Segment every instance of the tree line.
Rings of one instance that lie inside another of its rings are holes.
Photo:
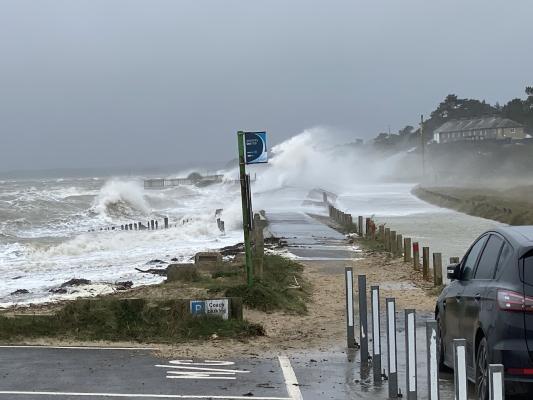
[[[533,87],[528,85],[525,89],[526,99],[515,98],[502,106],[498,103],[494,105],[475,99],[459,98],[454,94],[449,94],[445,98],[423,123],[425,141],[430,142],[433,138],[433,131],[449,120],[465,118],[477,118],[491,116],[497,116],[513,120],[524,125],[528,133],[533,134]],[[379,147],[390,148],[394,148],[412,146],[418,144],[420,140],[420,128],[415,129],[415,126],[408,125],[393,134],[383,132],[378,134],[373,140],[374,144]]]

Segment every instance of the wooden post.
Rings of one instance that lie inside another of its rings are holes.
[[[441,286],[443,283],[442,262],[442,254],[440,253],[433,253],[433,259],[434,281],[434,286]]]
[[[153,220],[150,221],[151,230],[154,230],[155,228],[155,221]]]
[[[384,246],[386,251],[390,251],[390,228],[385,228],[384,241]]]
[[[254,271],[257,277],[262,278],[263,274],[264,243],[263,226],[263,222],[259,213],[255,213],[254,216],[253,232],[254,238],[254,263],[255,261]]]
[[[411,238],[404,238],[404,262],[411,262],[412,258],[411,245]]]
[[[396,231],[391,231],[390,234],[390,243],[389,248],[390,246],[390,252],[394,255],[397,253],[396,244],[397,246]]]
[[[365,221],[365,235],[368,240],[370,237],[370,218],[366,218]]]
[[[397,254],[399,257],[403,256],[403,238],[402,234],[397,234],[397,242],[396,246]]]
[[[168,229],[169,227],[169,221],[168,217],[164,217],[164,225],[165,229]]]
[[[155,228],[157,231],[158,228],[158,224],[159,226],[157,219],[155,222]]]
[[[379,224],[379,242],[380,240],[383,244],[385,237],[385,225],[381,224],[380,226]]]
[[[358,231],[358,235],[361,236],[363,235],[363,216],[358,216],[358,228],[357,226]]]
[[[423,247],[423,253],[422,255],[423,259],[422,270],[423,278],[425,279],[429,279],[429,256],[430,252],[429,251],[429,247]]]
[[[418,242],[414,242],[413,245],[413,264],[414,270],[419,271],[420,269],[420,259],[419,248],[419,244]]]

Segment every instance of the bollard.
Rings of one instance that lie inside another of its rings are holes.
[[[380,317],[379,292],[379,286],[371,286],[371,299],[372,321],[372,328],[373,350],[372,360],[373,366],[374,383],[381,381],[381,340]]]
[[[164,217],[164,228],[167,229],[169,228],[169,221],[168,217]]]
[[[352,267],[345,267],[346,298],[346,308],[347,336],[347,348],[355,348],[355,342],[354,319],[354,310],[353,287],[353,271]]]
[[[467,384],[466,361],[466,339],[453,339],[454,357],[454,372],[455,394],[455,400],[467,400]]]
[[[154,230],[155,228],[155,221],[153,220],[151,220],[150,223],[151,230]]]
[[[407,400],[417,400],[417,372],[416,367],[417,363],[416,350],[416,324],[415,309],[405,309],[405,338],[406,360],[406,394]]]
[[[489,364],[489,400],[504,400],[505,396],[504,377],[504,366],[501,364]]]
[[[385,228],[384,241],[384,246],[386,251],[390,251],[390,228]]]
[[[398,396],[397,360],[397,349],[396,326],[396,317],[395,298],[387,298],[386,301],[387,327],[387,333],[388,353],[387,351],[388,359],[388,376],[389,398],[397,398]]]
[[[442,254],[440,253],[433,253],[433,259],[434,281],[434,286],[437,287],[442,285],[443,283],[442,260]]]
[[[391,231],[390,234],[390,246],[389,244],[390,252],[394,255],[396,255],[397,251],[396,247],[397,243],[397,239],[396,238],[397,234],[396,231]]]
[[[359,311],[360,333],[360,348],[361,366],[368,364],[368,331],[367,308],[366,279],[366,275],[359,275],[358,278],[359,304]]]
[[[412,261],[411,244],[411,238],[404,238],[404,262],[410,262]]]
[[[427,369],[428,391],[428,400],[439,400],[440,395],[439,390],[439,370],[438,361],[437,338],[437,322],[433,320],[426,322]]]
[[[363,216],[358,216],[358,227],[357,225],[358,232],[357,230],[358,235],[362,237],[363,235]]]
[[[420,269],[420,261],[419,248],[419,244],[418,242],[414,242],[413,245],[413,264],[414,270],[419,271]]]
[[[397,234],[397,245],[396,243],[397,256],[402,257],[403,255],[403,237],[401,234]]]
[[[383,225],[379,225],[379,241],[384,242],[385,233],[385,226]]]
[[[423,247],[422,262],[422,274],[424,279],[428,279],[429,277],[429,247]]]
[[[460,262],[460,257],[450,257],[450,264],[456,264]]]

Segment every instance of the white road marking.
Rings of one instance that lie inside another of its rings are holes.
[[[10,349],[8,348],[21,349],[56,349],[79,350],[139,350],[150,351],[157,350],[157,348],[149,347],[112,347],[82,346],[51,346],[29,345],[0,345],[0,349],[3,348]]]
[[[290,362],[289,358],[285,356],[279,356],[278,358],[284,377],[288,393],[291,400],[303,400],[302,394],[301,394],[296,376]]]
[[[209,395],[181,395],[177,394],[173,395],[157,394],[153,394],[103,393],[68,392],[24,391],[0,391],[0,395],[9,395],[16,396],[14,395],[37,396],[51,396],[60,397],[64,396],[93,397],[122,398],[152,398],[175,399],[200,399],[207,400],[211,399],[232,400],[249,400],[250,396],[231,396]],[[293,400],[293,399],[285,397],[252,397],[257,400]]]
[[[171,379],[207,379],[230,380],[236,380],[236,374],[243,374],[248,373],[251,371],[233,369],[219,368],[208,368],[215,366],[230,366],[236,363],[229,361],[220,361],[206,360],[203,362],[194,362],[191,360],[171,360],[168,364],[164,365],[158,364],[154,367],[161,368],[167,368],[166,374],[166,378]]]

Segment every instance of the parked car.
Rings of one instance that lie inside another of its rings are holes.
[[[533,226],[510,226],[495,229],[482,234],[472,245],[459,264],[448,266],[448,277],[451,281],[443,290],[437,301],[435,313],[439,329],[439,359],[441,367],[453,367],[453,339],[466,339],[467,361],[467,376],[475,385],[478,400],[488,400],[488,364],[503,364],[505,369],[505,383],[508,393],[530,393],[533,399]]]

